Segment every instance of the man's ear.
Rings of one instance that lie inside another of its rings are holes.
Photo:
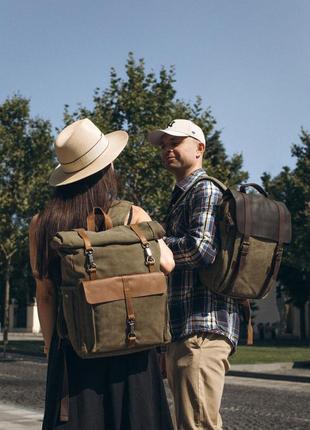
[[[197,147],[197,153],[196,158],[199,158],[201,155],[202,157],[205,150],[205,146],[202,142],[198,142]]]

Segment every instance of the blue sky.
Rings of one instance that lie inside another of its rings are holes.
[[[91,107],[93,91],[97,86],[104,88],[108,85],[110,68],[114,66],[120,75],[124,75],[124,67],[129,51],[133,51],[136,57],[145,59],[147,70],[159,71],[161,66],[175,65],[177,96],[187,101],[193,101],[198,94],[202,97],[204,107],[210,107],[222,133],[222,139],[228,153],[243,152],[244,168],[249,171],[251,180],[258,182],[263,170],[275,175],[280,172],[282,165],[294,166],[294,161],[290,156],[290,144],[299,142],[300,126],[310,131],[310,0],[160,0],[156,1],[140,0],[88,1],[74,0],[0,0],[0,102],[17,92],[31,99],[32,113],[51,120],[54,127],[61,127],[63,108],[67,102],[73,109],[78,102]]]

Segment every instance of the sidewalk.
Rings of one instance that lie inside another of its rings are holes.
[[[14,405],[0,404],[0,430],[41,430],[42,426],[42,413],[19,407]]]
[[[277,381],[285,381],[305,383],[310,383],[310,361],[308,362],[298,362],[272,363],[250,364],[246,364],[232,365],[231,369],[228,373],[228,376],[243,377],[250,378],[265,379]],[[310,350],[309,353],[310,356]]]
[[[232,365],[230,370],[226,379],[227,384],[234,384],[241,385],[246,384],[252,386],[258,383],[261,387],[277,388],[281,389],[281,386],[286,389],[291,389],[295,391],[310,392],[310,362],[306,368],[293,367],[294,363],[270,363],[271,364],[237,365]],[[40,430],[42,425],[42,413],[17,406],[5,404],[0,404],[0,430]],[[278,382],[275,384],[271,382],[276,381]]]

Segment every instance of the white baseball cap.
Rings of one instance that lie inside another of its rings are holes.
[[[204,134],[201,128],[189,120],[181,119],[175,119],[169,123],[167,128],[153,131],[154,132],[149,133],[149,139],[152,144],[156,146],[160,144],[161,139],[164,134],[175,136],[184,137],[191,137],[201,142],[205,145],[206,143]]]

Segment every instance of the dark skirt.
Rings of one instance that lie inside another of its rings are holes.
[[[155,350],[150,350],[122,356],[93,359],[80,359],[69,345],[63,348],[58,348],[58,339],[55,334],[51,345],[48,368],[45,410],[43,425],[43,430],[52,430],[56,429],[69,430],[173,430],[169,409]],[[69,393],[69,422],[59,422],[60,402],[64,371],[64,349],[68,371]]]

